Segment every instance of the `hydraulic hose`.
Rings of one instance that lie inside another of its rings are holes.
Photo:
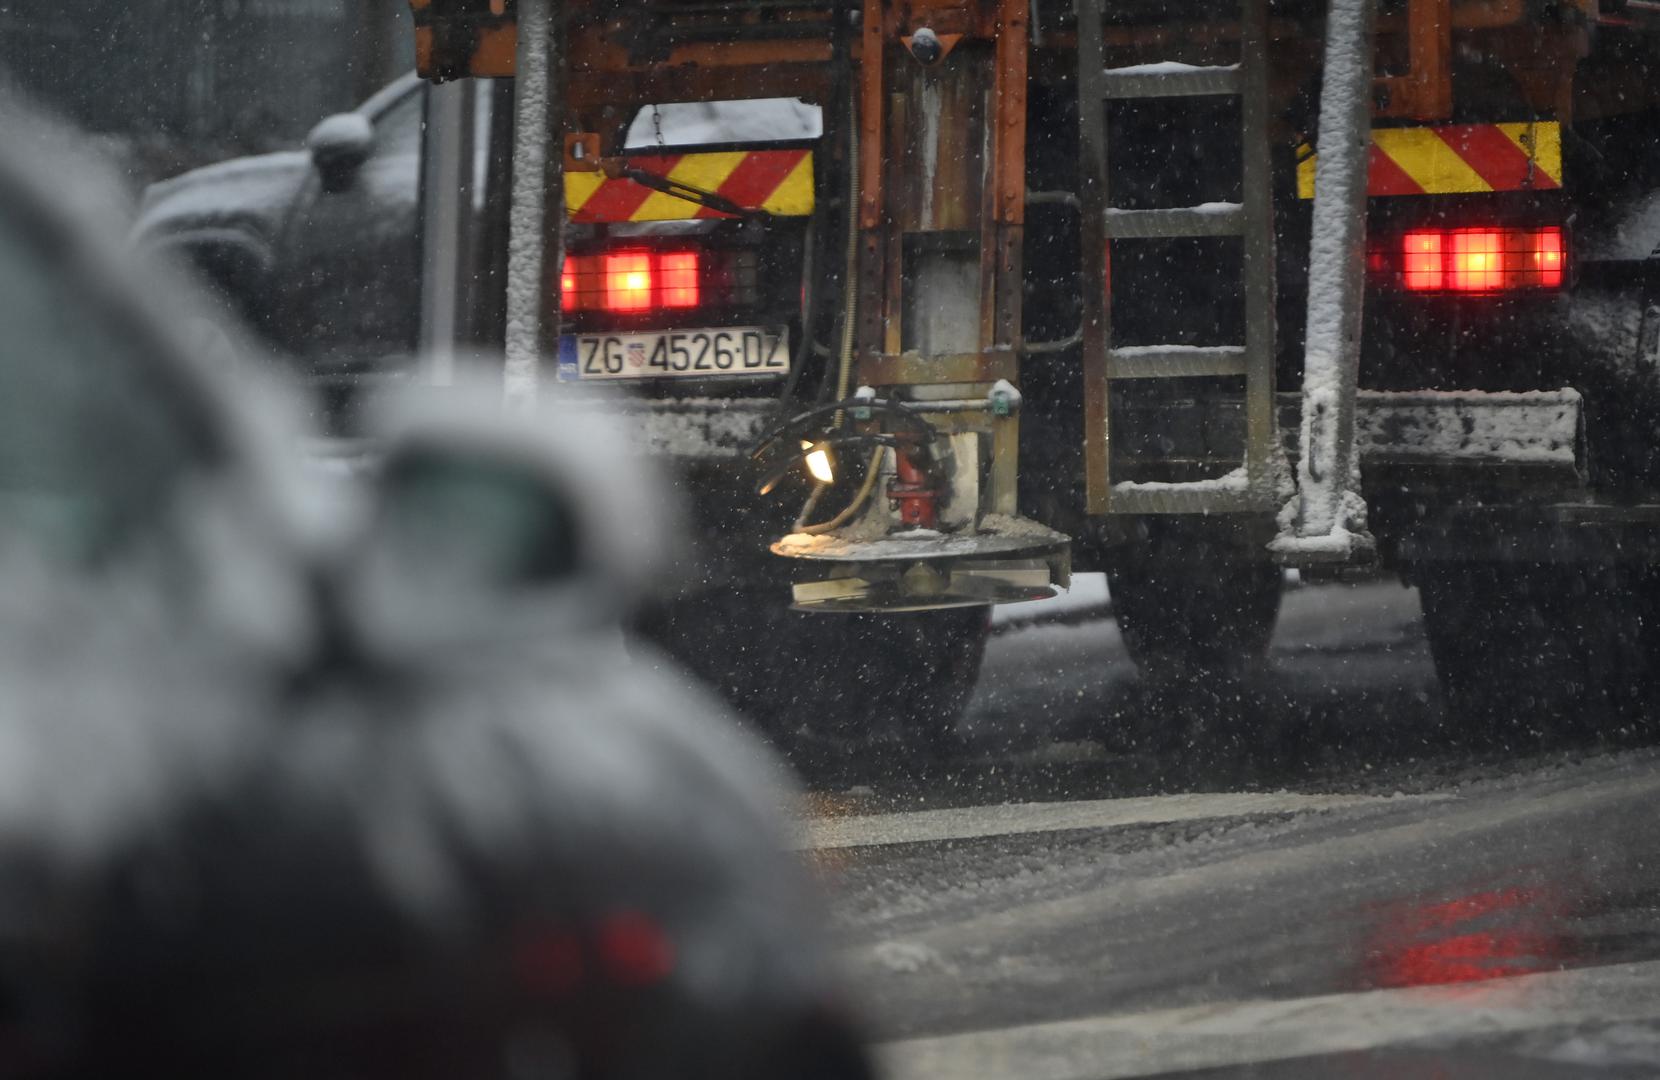
[[[814,214],[806,236],[805,276],[801,342],[796,359],[784,383],[779,398],[781,416],[792,407],[798,387],[810,360],[818,353],[815,335],[823,302],[821,284],[824,279],[821,263],[823,257],[832,257],[832,252],[826,249],[821,258],[820,247],[828,249],[833,245],[822,242],[831,228],[828,211],[835,203],[821,189],[817,193]],[[838,19],[832,49],[835,65],[839,73],[851,69],[844,21]],[[826,131],[850,130],[852,140],[858,139],[855,127],[851,122],[855,90],[842,74],[837,75],[837,87],[847,86],[848,116],[829,127]],[[855,190],[859,181],[856,165],[851,175]],[[856,163],[858,148],[854,146],[849,149]],[[849,233],[853,234],[853,219],[849,217]],[[824,387],[820,387],[818,400],[823,400]]]
[[[860,143],[856,99],[850,85],[848,99],[848,181],[846,207],[847,229],[844,276],[844,294],[835,401],[844,401],[850,396],[858,304],[857,272],[858,268],[859,208],[862,191],[860,172]],[[829,521],[809,526],[800,525],[816,504],[820,491],[816,487],[797,519],[797,532],[813,535],[831,531],[844,525],[856,515],[868,501],[878,476],[882,449],[878,448],[873,454],[863,484],[851,503]],[[832,431],[840,429],[844,420],[844,411],[838,409],[831,424]]]
[[[856,279],[858,267],[859,206],[862,194],[860,156],[861,152],[858,119],[853,92],[850,86],[848,114],[849,119],[848,148],[849,179],[847,203],[847,230],[843,317],[836,399],[841,401],[850,395],[856,322],[858,313],[858,291]],[[834,426],[839,427],[843,417],[838,413]]]
[[[884,448],[878,447],[873,453],[868,463],[865,478],[859,490],[850,504],[832,519],[819,524],[807,526],[798,525],[796,532],[811,535],[816,535],[832,531],[841,527],[850,521],[865,506],[873,492],[880,474],[880,466]],[[810,498],[808,506],[804,509],[803,518],[809,510],[814,500]]]

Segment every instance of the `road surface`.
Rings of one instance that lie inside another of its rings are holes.
[[[1005,627],[995,640],[964,729],[970,752],[921,778],[902,768],[816,786],[798,844],[832,891],[835,929],[892,1076],[905,1078],[1205,1076],[1660,1076],[1660,757],[1639,733],[1607,731],[1566,704],[1542,742],[1481,739],[1444,710],[1421,633],[1415,594],[1392,584],[1302,586],[1290,590],[1269,665],[1242,684],[1152,691],[1136,678],[1109,618],[1088,603],[1055,621]]]

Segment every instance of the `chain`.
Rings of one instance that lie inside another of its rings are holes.
[[[657,105],[652,104],[652,115],[655,138],[657,148],[661,149],[665,146],[665,142],[660,111]]]

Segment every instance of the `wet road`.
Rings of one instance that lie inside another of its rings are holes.
[[[1238,687],[1197,686],[1155,694],[1137,680],[1109,622],[1085,611],[1066,624],[1015,627],[998,636],[964,730],[971,752],[923,778],[875,774],[854,785],[823,785],[800,842],[832,890],[836,930],[896,1077],[1276,1076],[1660,1076],[1660,754],[1567,708],[1530,739],[1472,739],[1473,724],[1446,715],[1418,626],[1415,595],[1390,584],[1302,587],[1290,593],[1269,666]]]

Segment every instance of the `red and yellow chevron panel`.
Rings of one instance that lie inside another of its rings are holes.
[[[1560,124],[1554,121],[1487,124],[1469,124],[1373,129],[1368,192],[1372,197],[1560,189],[1562,182]],[[1315,156],[1306,149],[1298,167],[1299,198],[1312,199],[1314,192]]]
[[[814,209],[813,158],[810,150],[798,148],[676,154],[629,155],[628,165],[693,188],[713,193],[747,209],[758,209],[777,216],[808,216]],[[565,172],[567,214],[572,223],[606,223],[728,218],[732,215],[648,188],[629,179],[612,179],[600,172]]]

